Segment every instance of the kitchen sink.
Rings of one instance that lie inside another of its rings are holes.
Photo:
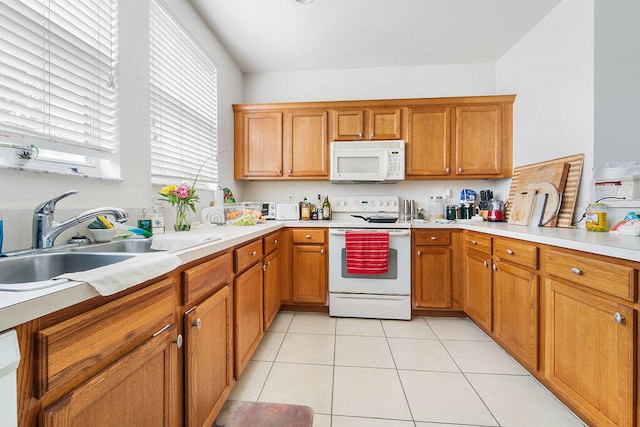
[[[131,253],[86,253],[70,252],[46,252],[12,257],[0,258],[0,290],[9,291],[19,291],[39,289],[65,282],[67,279],[57,280],[51,280],[57,276],[66,273],[85,271],[113,264],[137,256]]]
[[[84,253],[88,252],[97,253],[139,253],[156,252],[156,250],[151,249],[152,239],[149,238],[145,239],[133,239],[119,240],[103,243],[86,245],[70,249],[71,252],[79,252]]]

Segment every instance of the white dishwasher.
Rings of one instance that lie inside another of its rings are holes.
[[[0,334],[0,418],[3,426],[12,427],[17,427],[17,387],[16,372],[20,359],[20,355],[17,337],[15,330],[10,330]]]

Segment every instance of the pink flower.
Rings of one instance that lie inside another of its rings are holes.
[[[190,189],[188,185],[186,184],[180,184],[182,185],[178,186],[174,192],[174,194],[176,194],[178,198],[183,199],[188,198],[190,195]]]

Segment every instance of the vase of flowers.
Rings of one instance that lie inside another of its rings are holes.
[[[178,186],[171,184],[166,186],[160,190],[159,195],[171,205],[176,207],[176,214],[174,228],[175,231],[189,231],[191,227],[190,220],[190,212],[196,213],[195,202],[199,199],[195,192],[195,180],[194,185],[190,186],[184,182]]]

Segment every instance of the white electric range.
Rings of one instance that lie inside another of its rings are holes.
[[[411,254],[410,223],[398,221],[400,208],[400,200],[398,196],[347,196],[331,196],[332,220],[329,229],[329,312],[330,316],[411,320]],[[372,230],[389,233],[388,272],[380,274],[351,274],[347,272],[345,234],[348,230]],[[352,215],[362,216],[369,219],[356,218]]]

